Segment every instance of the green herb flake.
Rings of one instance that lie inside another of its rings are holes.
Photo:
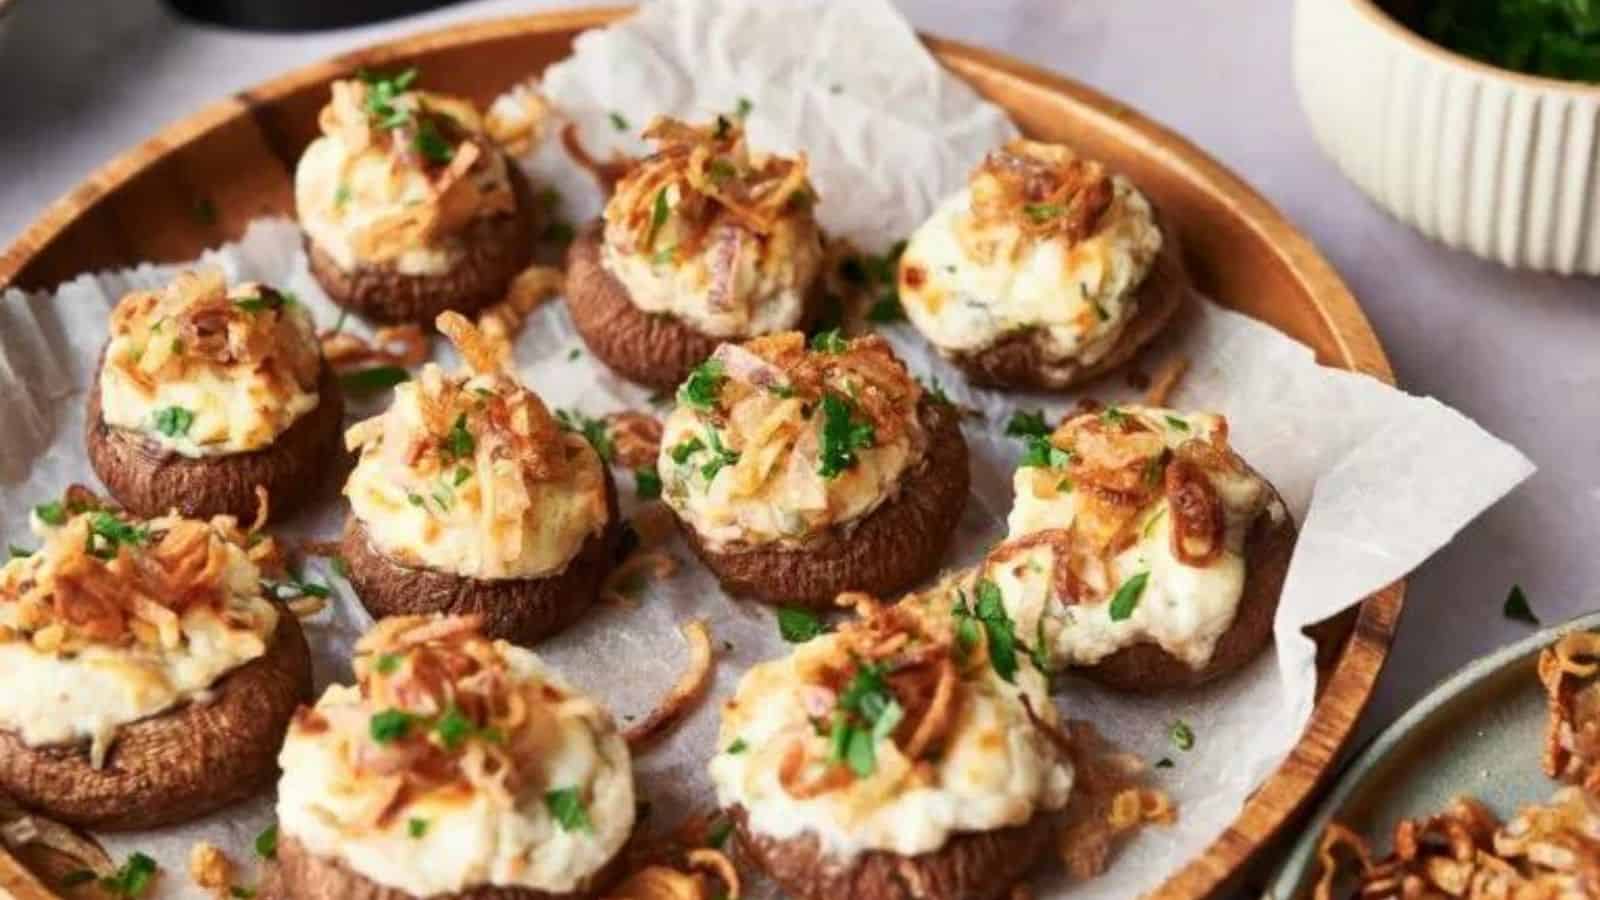
[[[382,744],[386,744],[405,738],[409,733],[415,717],[405,711],[391,708],[377,713],[372,716],[369,723],[369,734],[373,741]]]
[[[135,852],[112,874],[101,879],[100,886],[115,896],[127,898],[136,898],[144,896],[151,886],[157,872],[158,866],[154,859],[141,852]]]
[[[1018,410],[1009,420],[1005,429],[1005,435],[1013,437],[1048,437],[1052,431],[1042,410]]]
[[[753,110],[753,102],[747,97],[740,97],[737,102],[734,115],[739,119],[745,119]]]
[[[398,671],[403,664],[404,655],[396,653],[385,653],[377,657],[374,666],[377,672],[383,675],[391,675]]]
[[[247,297],[243,297],[233,300],[233,305],[238,309],[245,312],[254,313],[280,308],[286,305],[287,299],[282,293],[263,288],[260,293]]]
[[[556,412],[558,424],[565,431],[582,435],[595,451],[602,461],[608,463],[615,457],[615,445],[610,433],[609,427],[603,419],[590,417],[580,411],[563,409]]]
[[[53,526],[60,526],[65,524],[67,520],[67,514],[63,503],[58,501],[52,501],[35,506],[33,510],[35,516],[43,523]]]
[[[636,497],[642,500],[654,500],[661,496],[663,485],[661,477],[654,466],[643,466],[634,471]]]
[[[740,458],[740,453],[729,448],[722,444],[719,433],[713,428],[708,428],[706,432],[713,458],[701,467],[702,477],[708,482],[714,479],[716,475],[723,467],[737,463]]]
[[[815,613],[805,609],[787,606],[778,608],[777,617],[780,635],[784,641],[794,644],[805,643],[827,632],[827,627]]]
[[[349,201],[351,197],[351,190],[347,184],[340,184],[336,189],[333,200],[336,209],[342,209]]]
[[[190,410],[179,406],[169,406],[156,411],[154,418],[154,428],[163,435],[174,438],[185,436],[188,432],[193,422],[194,416]]]
[[[616,111],[612,111],[607,114],[614,129],[620,132],[625,132],[629,130],[630,126],[628,121],[623,115]]]
[[[576,238],[576,229],[569,223],[557,221],[548,224],[541,234],[541,239],[547,242],[563,246],[570,244]]]
[[[257,895],[257,891],[246,886],[238,885],[230,886],[229,892],[231,896],[240,900],[253,900]]]
[[[709,825],[706,836],[706,845],[712,848],[720,850],[725,846],[734,829],[734,824],[731,819],[719,816]]]
[[[954,406],[953,402],[942,386],[937,376],[931,376],[926,380],[918,379],[925,396],[935,404],[943,406]]]
[[[691,437],[673,446],[668,453],[675,464],[681,465],[687,462],[690,457],[704,448],[706,444],[698,437]]]
[[[1182,432],[1186,432],[1190,431],[1190,426],[1184,419],[1171,415],[1165,415],[1164,418],[1168,426],[1173,429]]]
[[[410,818],[407,825],[408,836],[414,839],[420,839],[425,836],[428,830],[429,824],[428,820],[420,818]]]
[[[8,544],[8,552],[11,559],[27,558],[33,555],[34,551],[19,546],[15,544]]]
[[[742,738],[738,738],[729,744],[725,751],[727,754],[736,755],[745,752],[748,748],[747,742]]]
[[[735,178],[738,174],[737,167],[727,159],[719,157],[711,160],[707,166],[707,171],[714,181],[720,182]]]
[[[718,359],[707,359],[692,371],[679,390],[679,399],[689,406],[704,410],[710,410],[715,407],[722,387],[726,380],[724,365]]]
[[[548,811],[564,831],[592,831],[592,825],[583,803],[579,788],[573,787],[549,791],[545,795],[545,804]]]
[[[1175,765],[1174,761],[1169,757],[1163,757],[1155,763],[1153,767],[1161,769],[1173,768]]]
[[[1019,463],[1021,467],[1035,467],[1064,468],[1071,463],[1074,454],[1055,445],[1048,436],[1031,435],[1025,438],[1025,452]]]
[[[1131,576],[1118,588],[1109,605],[1108,613],[1111,621],[1124,621],[1130,618],[1137,607],[1149,577],[1149,571],[1144,571]]]
[[[1018,666],[1016,650],[1018,644],[1013,623],[1005,609],[1001,590],[996,583],[988,579],[982,579],[975,586],[976,602],[975,616],[984,628],[987,640],[990,660],[997,674],[1005,681],[1013,684]]]
[[[1024,206],[1024,212],[1031,221],[1038,224],[1049,222],[1060,217],[1065,212],[1065,208],[1060,204],[1048,203],[1029,203]]]
[[[668,246],[656,252],[652,257],[653,264],[658,265],[668,265],[674,262],[676,258],[677,250],[676,246]]]
[[[1181,751],[1186,752],[1193,750],[1196,739],[1195,734],[1191,726],[1182,719],[1178,719],[1169,727],[1169,737],[1172,745]]]
[[[837,328],[816,333],[811,339],[810,346],[813,351],[832,354],[844,353],[849,347],[849,341],[843,337]]]
[[[1505,618],[1535,626],[1541,625],[1541,621],[1531,608],[1523,588],[1519,585],[1513,585],[1506,598],[1503,607],[1503,614]]]
[[[889,293],[876,300],[869,309],[866,314],[867,319],[875,323],[886,324],[905,321],[906,315],[898,295],[894,293]]]
[[[403,367],[391,365],[384,365],[355,370],[340,374],[339,379],[342,389],[352,393],[370,393],[391,388],[410,379],[410,373]]]
[[[1120,426],[1126,421],[1127,416],[1118,406],[1112,406],[1105,409],[1101,414],[1101,418],[1104,423],[1111,426]]]
[[[278,839],[278,827],[275,822],[259,833],[254,842],[254,849],[258,856],[265,859],[273,859],[276,854]]]
[[[818,473],[825,478],[835,478],[857,462],[856,451],[874,446],[876,436],[873,424],[853,419],[854,407],[849,400],[833,392],[826,392],[822,398],[821,405],[823,420],[820,442],[821,457]]]
[[[460,413],[445,438],[444,446],[453,457],[460,459],[472,456],[476,448],[475,440],[467,427],[467,418],[465,413]]]
[[[452,479],[452,486],[457,488],[471,478],[471,471],[467,468],[463,466],[458,466],[454,471]]]
[[[453,704],[448,706],[433,726],[433,734],[437,737],[444,748],[451,751],[458,749],[464,742],[478,731],[477,725]]]
[[[134,525],[119,519],[110,512],[101,511],[95,513],[90,520],[90,538],[91,552],[98,556],[109,559],[115,557],[117,549],[124,545],[142,545],[150,539],[149,529],[144,526]]]
[[[566,358],[569,363],[577,360],[582,357],[582,351],[577,348],[573,348],[568,353]]]
[[[646,247],[653,248],[656,236],[661,227],[665,225],[670,215],[670,207],[667,196],[669,188],[664,186],[657,192],[653,204],[652,216],[649,229],[644,243]]]
[[[427,162],[437,165],[445,165],[452,161],[456,150],[440,131],[436,122],[430,118],[424,118],[418,121],[413,141],[415,149]]]

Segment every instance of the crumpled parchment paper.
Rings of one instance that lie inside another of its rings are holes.
[[[1362,375],[1319,367],[1308,349],[1271,328],[1207,302],[1197,307],[1159,353],[1182,353],[1194,362],[1171,404],[1226,413],[1236,448],[1279,488],[1302,530],[1276,623],[1277,646],[1239,676],[1195,693],[1146,698],[1115,695],[1069,677],[1057,697],[1065,715],[1093,720],[1114,740],[1150,760],[1173,759],[1154,776],[1180,805],[1179,823],[1142,832],[1099,880],[1071,887],[1073,897],[1128,898],[1150,890],[1214,839],[1297,741],[1311,711],[1315,687],[1314,646],[1300,631],[1405,575],[1533,470],[1522,454],[1435,400],[1410,396]],[[753,145],[809,153],[824,227],[878,252],[913,229],[987,150],[1016,132],[1003,113],[939,67],[887,0],[856,2],[658,0],[626,22],[579,37],[573,56],[546,71],[543,90],[575,123],[592,154],[645,149],[610,121],[619,112],[636,132],[656,113],[703,119],[747,105]],[[728,600],[681,544],[671,545],[682,565],[676,577],[650,584],[633,605],[605,606],[539,650],[625,719],[645,713],[677,675],[686,656],[676,625],[690,617],[708,620],[720,650],[712,696],[677,731],[635,759],[641,794],[654,810],[645,827],[666,826],[713,801],[703,764],[713,751],[717,706],[750,664],[786,652],[768,610]],[[125,290],[162,284],[174,267],[145,267],[75,279],[51,294],[6,293],[0,312],[0,539],[29,544],[26,510],[74,481],[95,484],[82,447],[83,402],[113,303]],[[970,564],[1002,533],[1019,447],[1001,432],[1013,411],[1041,407],[1056,417],[1078,399],[972,390],[903,323],[884,329],[913,370],[938,379],[955,401],[980,412],[964,426],[972,452],[973,491],[948,566]],[[531,317],[515,349],[526,379],[551,405],[596,415],[622,408],[648,409],[647,395],[589,359],[558,302]],[[252,885],[252,840],[271,820],[271,797],[261,797],[181,828],[104,838],[113,854],[147,851],[163,863],[160,897],[203,896],[185,874],[189,847],[204,838],[226,849]],[[309,275],[293,222],[264,219],[239,240],[203,257],[237,279],[260,279],[294,291],[327,328],[338,314]],[[332,608],[307,622],[319,687],[351,677],[345,654],[370,619],[324,560],[310,568],[336,588]],[[563,216],[576,224],[598,211],[602,197],[552,141],[525,162],[536,178],[561,190]],[[332,538],[346,513],[343,501],[330,496],[320,509],[280,529],[290,537]],[[1132,395],[1118,377],[1085,392],[1109,403]],[[1182,718],[1197,736],[1187,753],[1171,745],[1168,727]],[[1041,897],[1068,893],[1059,873],[1041,876]],[[635,506],[628,473],[617,471],[626,512]],[[381,402],[352,409],[352,419],[381,409]],[[1154,372],[1161,358],[1152,354],[1138,364]]]

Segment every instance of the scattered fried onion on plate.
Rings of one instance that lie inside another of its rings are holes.
[[[689,658],[687,667],[667,694],[653,710],[625,731],[624,736],[630,748],[636,748],[656,738],[687,713],[692,706],[702,697],[710,686],[713,664],[713,653],[709,629],[703,620],[694,620],[681,625],[680,630],[688,646]]]

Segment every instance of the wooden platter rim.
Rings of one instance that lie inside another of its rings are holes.
[[[1313,300],[1314,309],[1338,349],[1336,364],[1394,384],[1394,374],[1378,340],[1354,296],[1316,247],[1258,192],[1187,139],[1116,100],[1072,80],[997,52],[942,38],[922,36],[939,61],[960,74],[963,66],[1001,74],[1018,88],[1063,98],[1097,118],[1106,130],[1160,158],[1229,209],[1271,249]],[[1304,734],[1289,755],[1252,796],[1238,818],[1200,855],[1172,874],[1150,897],[1169,900],[1212,897],[1241,874],[1257,852],[1307,807],[1370,700],[1394,636],[1406,589],[1402,579],[1362,601],[1348,640],[1323,685]],[[486,19],[434,29],[362,48],[306,65],[201,108],[110,160],[43,211],[0,256],[0,290],[11,286],[26,266],[82,215],[165,156],[261,106],[359,67],[523,33],[579,32],[611,23],[629,13],[632,7],[608,6]]]

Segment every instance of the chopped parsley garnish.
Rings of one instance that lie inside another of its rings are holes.
[[[680,400],[690,406],[704,410],[709,410],[714,408],[726,378],[724,366],[718,359],[707,359],[696,367],[685,381],[679,391]]]
[[[611,111],[608,115],[611,123],[615,130],[624,132],[629,130],[629,123],[625,117],[616,111]]]
[[[807,642],[827,632],[827,627],[815,613],[805,609],[794,607],[780,607],[777,612],[777,617],[780,634],[784,641],[797,644]]]
[[[719,815],[708,827],[706,838],[707,846],[720,850],[725,846],[734,828],[734,824],[732,820]]]
[[[742,738],[736,738],[726,749],[725,753],[736,755],[745,752],[748,748],[747,742]]]
[[[1011,417],[1006,426],[1005,435],[1013,437],[1047,437],[1053,431],[1048,424],[1042,410],[1019,410]]]
[[[463,466],[458,466],[454,471],[452,478],[452,487],[458,487],[471,478],[471,471]]]
[[[64,525],[67,519],[67,513],[62,501],[52,501],[35,506],[33,510],[35,516],[41,521],[48,525],[57,526]]]
[[[374,666],[377,672],[384,675],[392,674],[399,670],[404,660],[403,654],[394,653],[385,653],[377,657]]]
[[[656,252],[652,257],[652,262],[657,265],[666,265],[671,263],[676,259],[677,248],[674,246],[669,246]]]
[[[719,182],[734,178],[738,175],[738,170],[732,162],[724,158],[718,157],[710,161],[707,166],[707,171],[714,180]]]
[[[1109,605],[1108,613],[1111,621],[1123,621],[1131,617],[1137,607],[1149,577],[1149,571],[1144,571],[1131,576],[1118,588]]]
[[[402,739],[408,734],[414,721],[414,717],[405,711],[397,709],[387,709],[374,714],[369,723],[369,734],[375,742],[382,744]]]
[[[698,437],[691,437],[670,448],[669,454],[674,463],[681,465],[685,463],[691,456],[705,447],[704,442]]]
[[[454,705],[450,705],[433,725],[433,732],[439,739],[444,748],[452,751],[460,747],[463,742],[477,733],[479,729],[473,721],[465,715]]]
[[[576,233],[574,226],[565,222],[556,221],[548,224],[541,234],[541,239],[548,242],[564,246],[571,243],[575,239]]]
[[[833,392],[827,392],[822,396],[821,406],[823,417],[821,437],[821,459],[818,471],[824,478],[834,478],[856,463],[856,450],[872,447],[875,441],[875,429],[871,423],[853,419],[854,405],[847,399]]]
[[[331,559],[331,566],[336,575],[348,581],[350,577],[348,565],[342,556],[333,556]]]
[[[424,505],[424,500],[420,495],[413,493],[406,493],[407,500],[412,506],[421,507]]]
[[[719,435],[715,428],[708,428],[706,432],[713,458],[701,467],[701,474],[708,482],[714,479],[717,473],[725,466],[737,463],[740,458],[739,452],[730,449],[723,445]]]
[[[1169,757],[1163,757],[1154,764],[1154,768],[1173,768],[1175,764],[1173,760]]]
[[[905,311],[897,294],[889,293],[879,298],[868,310],[866,316],[869,321],[882,324],[904,321],[906,317]]]
[[[1176,430],[1184,432],[1188,432],[1191,428],[1186,421],[1180,418],[1170,415],[1165,415],[1165,420],[1168,426]]]
[[[574,787],[549,791],[545,795],[545,805],[550,814],[564,831],[592,831],[592,825],[585,808],[579,789]]]
[[[668,187],[662,187],[658,192],[654,200],[650,226],[645,241],[645,246],[653,248],[656,235],[661,227],[666,223],[670,215],[670,208],[667,197]]]
[[[819,332],[812,337],[810,344],[812,351],[835,354],[846,352],[850,343],[842,336],[838,329],[831,329]]]
[[[420,818],[409,818],[407,829],[410,837],[414,839],[419,839],[425,836],[428,830],[429,824],[428,820]]]
[[[419,71],[413,67],[392,74],[364,70],[358,71],[357,75],[367,88],[364,106],[369,119],[379,127],[393,130],[410,124],[411,115],[408,110],[394,106],[393,101],[410,88],[417,79]]]
[[[390,388],[411,379],[410,373],[403,367],[391,365],[384,365],[350,371],[339,375],[340,384],[347,391],[354,393],[368,393]]]
[[[239,885],[235,885],[230,887],[229,891],[231,896],[240,900],[253,900],[257,895],[257,890],[245,886]]]
[[[348,185],[344,184],[340,184],[336,190],[334,197],[334,203],[337,208],[342,208],[347,204],[351,196],[351,191]]]
[[[1509,592],[1503,605],[1503,614],[1505,618],[1537,626],[1542,622],[1532,610],[1523,588],[1519,585],[1514,585]]]
[[[983,626],[987,639],[990,660],[997,674],[1005,681],[1014,683],[1018,666],[1016,652],[1018,643],[1013,623],[1004,606],[1002,592],[996,583],[986,578],[978,582],[975,588],[976,602],[975,616]]]
[[[615,455],[615,446],[607,425],[603,419],[589,417],[580,411],[563,409],[556,412],[558,423],[564,430],[582,435],[594,449],[603,462],[609,463]]]
[[[735,110],[735,116],[740,119],[746,118],[753,110],[753,103],[748,97],[739,97]]]
[[[154,418],[154,426],[157,431],[169,437],[180,437],[186,435],[193,422],[194,416],[192,412],[185,408],[178,406],[169,406],[156,411]]]
[[[100,887],[115,896],[129,898],[142,897],[149,889],[157,871],[157,865],[154,859],[142,852],[135,852],[112,874],[100,879]]]
[[[1042,224],[1060,217],[1065,211],[1064,207],[1059,204],[1049,203],[1029,203],[1024,206],[1024,212],[1032,222]]]
[[[930,376],[929,380],[918,379],[923,389],[924,394],[934,403],[944,406],[950,406],[954,404],[942,386],[937,376]]]
[[[1108,425],[1118,426],[1124,423],[1127,417],[1117,406],[1112,406],[1105,409],[1101,415],[1102,421]]]
[[[831,722],[830,743],[832,760],[844,762],[860,777],[869,777],[876,769],[875,749],[878,742],[890,736],[903,717],[904,711],[891,692],[886,678],[887,668],[883,663],[863,663],[841,693]]]
[[[1196,740],[1194,732],[1190,725],[1182,719],[1178,719],[1169,727],[1169,737],[1173,745],[1181,751],[1187,752],[1193,749]]]
[[[267,859],[275,858],[278,840],[278,827],[275,822],[259,833],[254,842],[254,848],[258,856]]]
[[[582,356],[582,351],[577,348],[573,348],[568,353],[566,359],[570,362],[575,361]]]
[[[263,586],[274,599],[287,600],[308,596],[324,599],[331,595],[331,591],[327,586],[294,578],[290,578],[279,582],[263,582]]]
[[[1036,467],[1063,468],[1070,464],[1073,458],[1073,454],[1056,446],[1048,436],[1031,435],[1025,438],[1026,447],[1023,457],[1019,463],[1020,467]]]
[[[460,459],[472,456],[476,448],[475,440],[467,428],[466,413],[460,413],[445,438],[444,446],[453,457]]]
[[[125,522],[108,512],[101,511],[94,514],[90,521],[89,550],[95,555],[107,558],[115,557],[117,548],[125,544],[132,545],[141,545],[148,541],[150,536],[149,529],[143,526],[138,526]]]
[[[281,308],[286,304],[288,298],[284,294],[264,288],[254,296],[239,298],[233,301],[234,306],[242,311],[252,313]]]
[[[663,487],[661,477],[654,466],[643,466],[634,471],[636,495],[642,500],[652,500],[660,497]]]
[[[14,559],[29,557],[35,552],[14,544],[8,544],[8,551],[10,558]]]
[[[414,145],[417,151],[426,161],[439,165],[448,164],[454,157],[455,149],[440,131],[435,121],[430,118],[424,118],[418,121],[414,138]]]

